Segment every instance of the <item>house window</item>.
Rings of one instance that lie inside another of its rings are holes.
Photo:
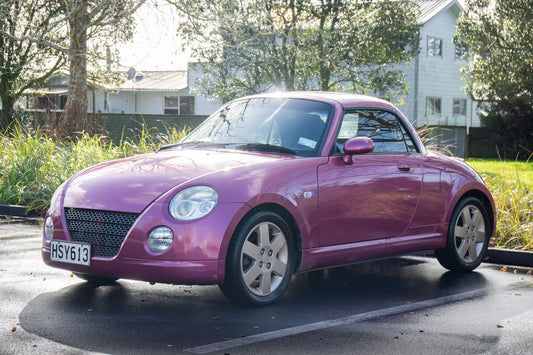
[[[164,114],[175,115],[194,115],[195,100],[194,96],[165,96],[164,101]]]
[[[165,96],[164,101],[164,114],[169,114],[178,115],[179,113],[179,97],[177,96]]]
[[[456,45],[455,48],[455,59],[458,60],[462,60],[464,55],[467,54],[468,51],[467,48],[462,46]]]
[[[433,56],[442,57],[442,39],[429,36],[428,37],[427,50],[428,56]]]
[[[441,115],[441,98],[431,97],[427,97],[426,105],[427,115]]]
[[[66,94],[45,94],[41,95],[32,95],[28,96],[27,103],[27,109],[38,110],[44,110],[55,111],[64,110],[66,106],[67,96]]]
[[[194,109],[195,103],[194,96],[181,96],[180,99],[180,115],[193,115],[194,113]]]
[[[466,99],[454,99],[453,102],[453,114],[456,115],[461,115],[466,116]]]

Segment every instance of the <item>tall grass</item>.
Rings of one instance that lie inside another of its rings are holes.
[[[509,162],[493,160],[471,160],[466,162],[479,172],[484,179],[495,200],[497,219],[497,230],[492,242],[492,246],[497,247],[524,250],[533,250],[533,163],[529,161],[523,162]]]
[[[154,132],[144,127],[135,134],[134,139],[122,140],[115,144],[105,137],[84,135],[75,141],[59,141],[41,131],[29,132],[18,129],[11,138],[0,136],[0,203],[4,203],[29,206],[33,210],[43,212],[48,209],[50,199],[56,188],[70,176],[87,167],[97,163],[157,150],[161,145],[175,143],[185,136],[186,131],[168,130],[164,132]],[[497,211],[497,228],[496,235],[492,242],[492,246],[533,251],[533,162],[510,162],[491,160],[477,160],[469,159],[468,163],[481,174],[494,197]]]
[[[115,145],[105,137],[84,135],[74,141],[63,141],[59,142],[41,131],[33,132],[27,132],[20,129],[16,130],[11,138],[0,136],[0,203],[23,205],[42,213],[48,209],[51,196],[57,187],[70,176],[87,167],[101,162],[157,150],[160,145],[177,142],[185,135],[186,131],[168,130],[164,133],[152,132],[143,127],[132,140],[123,140]]]

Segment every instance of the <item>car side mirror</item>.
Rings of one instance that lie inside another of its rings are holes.
[[[370,138],[366,137],[354,137],[345,142],[343,149],[345,154],[343,158],[344,162],[348,165],[353,164],[353,156],[373,152],[374,148],[374,143]]]

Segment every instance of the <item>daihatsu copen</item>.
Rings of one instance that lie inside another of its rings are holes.
[[[121,278],[173,284],[218,284],[224,295],[236,301],[262,305],[279,300],[294,273],[419,251],[435,250],[438,261],[448,270],[471,271],[482,263],[495,224],[493,199],[479,175],[461,160],[428,151],[409,122],[395,106],[383,100],[346,93],[288,92],[245,97],[230,102],[208,118],[178,144],[162,147],[159,151],[95,165],[76,174],[56,190],[45,220],[42,253],[45,264],[71,271],[93,284],[106,284]]]

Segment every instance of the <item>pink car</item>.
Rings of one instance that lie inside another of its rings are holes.
[[[408,120],[390,103],[370,97],[341,93],[291,92],[245,97],[226,104],[178,144],[164,147],[157,152],[99,164],[74,175],[55,192],[45,221],[42,254],[45,264],[71,271],[95,285],[109,283],[121,278],[176,284],[218,284],[225,295],[234,300],[255,304],[268,304],[280,299],[294,273],[418,251],[435,250],[438,260],[445,268],[456,271],[474,270],[482,261],[495,225],[493,199],[479,175],[462,161],[427,151]]]

